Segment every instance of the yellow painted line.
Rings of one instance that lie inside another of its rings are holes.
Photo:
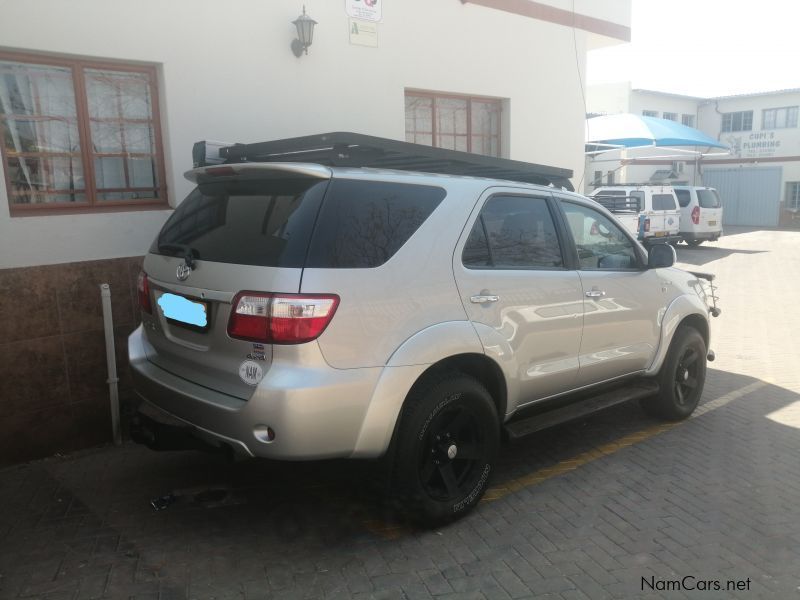
[[[489,502],[501,499],[512,493],[575,470],[586,464],[614,453],[679,426],[683,422],[672,422],[652,426],[640,431],[629,434],[621,438],[585,452],[551,466],[487,489],[481,502]],[[767,385],[765,381],[758,381],[703,404],[695,410],[690,419],[697,418],[711,411],[722,407],[734,400],[749,394]]]
[[[394,540],[399,538],[406,534],[410,533],[411,531],[408,527],[398,524],[389,523],[379,520],[367,520],[362,522],[362,525],[371,533],[386,540]]]

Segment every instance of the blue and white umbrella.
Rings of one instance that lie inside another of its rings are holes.
[[[728,150],[728,146],[694,128],[669,120],[632,114],[617,114],[613,115],[593,117],[586,120],[586,145],[596,149],[594,150],[645,147],[672,147],[719,148]]]

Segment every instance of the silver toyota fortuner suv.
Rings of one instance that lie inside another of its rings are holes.
[[[519,163],[384,141],[408,154],[406,162],[380,146],[375,153],[405,170],[323,165],[366,154],[366,136],[350,136],[362,143],[302,153],[289,144],[285,156],[244,146],[222,147],[218,161],[197,160],[199,166],[185,175],[197,185],[166,222],[145,259],[138,287],[142,324],[129,338],[129,353],[136,391],[143,398],[136,438],[158,448],[171,448],[168,435],[178,431],[243,456],[288,460],[339,458],[384,458],[389,464],[391,492],[416,518],[435,523],[459,517],[476,505],[486,488],[502,438],[520,436],[622,401],[639,400],[647,412],[672,421],[689,417],[701,397],[710,352],[707,297],[697,275],[674,268],[675,251],[668,245],[654,245],[648,252],[598,203],[560,188],[510,180],[548,181],[548,176],[532,177]],[[504,179],[408,171],[440,169],[452,157],[463,160],[456,173],[503,173]],[[340,134],[316,137],[318,146]],[[310,159],[285,163],[287,156]]]

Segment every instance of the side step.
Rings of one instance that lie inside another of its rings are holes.
[[[659,387],[656,381],[639,381],[633,384],[611,390],[582,400],[509,423],[504,426],[510,441],[514,441],[531,434],[568,421],[574,420],[621,403],[637,400],[652,396],[659,392]]]

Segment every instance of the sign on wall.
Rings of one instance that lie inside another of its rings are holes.
[[[374,22],[379,22],[382,18],[382,4],[383,0],[346,0],[346,12],[351,18]]]
[[[783,155],[787,154],[787,149],[783,148],[786,139],[786,133],[782,131],[757,131],[753,132],[744,132],[726,135],[720,140],[731,147],[731,155],[740,158],[763,158]]]
[[[375,23],[353,19],[349,19],[349,35],[351,44],[372,47],[378,47],[377,26]]]

